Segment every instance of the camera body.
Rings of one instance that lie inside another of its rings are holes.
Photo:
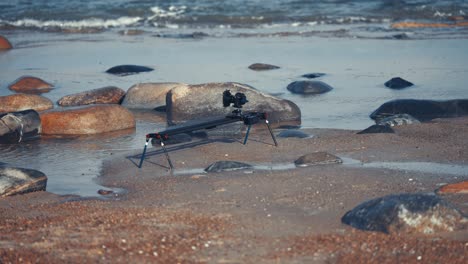
[[[230,106],[232,103],[234,108],[242,108],[243,105],[248,102],[248,101],[244,93],[241,93],[239,92],[234,95],[231,94],[230,90],[225,90],[223,93],[223,106],[226,107]]]

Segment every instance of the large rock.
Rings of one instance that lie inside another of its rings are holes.
[[[145,66],[131,65],[117,65],[119,66],[115,66],[107,70],[106,73],[112,74],[120,76],[123,76],[135,74],[143,72],[147,72],[155,70],[153,69]]]
[[[321,81],[296,81],[291,83],[287,86],[287,90],[288,90],[293,93],[298,94],[320,94],[328,92],[332,90],[333,88],[329,85]]]
[[[0,35],[0,50],[3,50],[12,49],[12,45],[11,44],[8,40],[8,39]]]
[[[39,171],[28,169],[18,168],[4,167],[0,167],[0,197],[10,196],[12,195],[21,194],[38,191],[45,191],[46,189],[47,179],[46,175]]]
[[[233,107],[223,107],[223,93],[226,89],[230,90],[233,95],[240,92],[245,94],[248,101],[243,107],[243,111],[251,111],[266,112],[271,125],[274,127],[285,125],[299,126],[301,122],[301,116],[300,109],[293,102],[275,97],[261,92],[245,84],[226,82],[228,83],[212,83],[175,87],[167,93],[166,104],[167,102],[167,121],[169,125],[178,124],[190,120],[213,116],[220,116],[229,114],[233,111]]]
[[[179,87],[187,87],[187,85],[182,83],[139,83],[129,88],[122,102],[122,106],[133,109],[153,109],[162,107],[166,105],[166,95],[172,88]]]
[[[135,127],[135,119],[132,113],[125,108],[119,105],[96,105],[94,106],[89,106],[72,109],[62,110],[54,110],[42,113],[41,112],[42,132],[44,134],[58,134],[75,135],[95,134],[119,130],[133,128]]]
[[[14,112],[10,113],[0,114],[0,143],[15,143],[20,142],[24,140],[31,139],[37,137],[41,130],[41,122],[39,114],[33,110],[24,110],[26,111]]]
[[[0,96],[0,113],[4,113],[20,111],[29,109],[33,109],[37,111],[41,111],[51,109],[53,108],[53,102],[49,99],[39,95],[27,94],[15,94],[11,95],[5,96]]]
[[[371,231],[378,231],[386,233],[420,233],[429,234],[439,232],[462,230],[468,228],[468,219],[457,210],[439,197],[433,194],[401,194],[397,195],[391,195],[364,202],[345,214],[341,219],[343,223],[347,224],[359,229]]]
[[[30,76],[22,76],[14,82],[13,83],[9,85],[9,89],[16,92],[37,94],[49,92],[52,88],[53,90],[53,85],[48,83],[45,81],[39,78]]]
[[[109,86],[110,87],[105,87],[91,90],[65,96],[58,100],[58,105],[63,106],[77,106],[93,104],[119,104],[125,95],[125,91],[117,87]]]
[[[427,121],[436,118],[441,118],[456,117],[468,115],[468,99],[462,99],[442,101],[425,100],[407,99],[400,99],[387,102],[382,105],[369,116],[378,123],[381,119],[398,114],[408,114],[421,121]]]

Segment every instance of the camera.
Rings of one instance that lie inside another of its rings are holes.
[[[248,101],[244,93],[241,93],[239,92],[234,95],[231,94],[230,90],[225,90],[223,93],[223,106],[226,107],[230,106],[232,103],[234,108],[242,108],[243,105],[248,102]]]

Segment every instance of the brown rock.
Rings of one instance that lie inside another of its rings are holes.
[[[110,87],[105,87],[91,90],[62,97],[57,103],[61,106],[76,106],[94,104],[119,104],[125,94],[125,91],[117,87],[109,86]]]
[[[166,94],[172,89],[176,87],[187,87],[187,85],[182,83],[139,83],[129,88],[122,103],[122,106],[133,109],[153,109],[167,105],[166,104]]]
[[[135,126],[135,119],[132,113],[120,105],[94,105],[96,106],[79,107],[81,108],[62,110],[54,110],[42,113],[41,115],[42,129],[42,134],[60,134],[75,135],[95,134],[125,129],[134,128]]]
[[[248,68],[252,70],[259,71],[271,70],[275,69],[279,69],[280,67],[275,65],[260,63],[253,63],[255,64],[251,64]]]
[[[438,193],[444,194],[447,193],[468,193],[468,181],[465,181],[461,182],[452,184],[448,184],[441,187],[438,191]]]
[[[38,111],[48,110],[53,108],[53,102],[47,98],[39,95],[27,94],[14,94],[7,96],[0,96],[0,113],[14,112],[23,110],[32,109]]]
[[[12,46],[10,42],[4,37],[0,35],[0,50],[12,49]]]
[[[41,93],[49,92],[53,87],[52,85],[39,78],[30,76],[24,76],[22,77],[21,77],[8,87],[10,88],[8,89],[15,91],[15,92],[28,93],[38,94]]]
[[[332,154],[325,152],[317,152],[308,154],[302,156],[295,161],[296,166],[301,167],[305,167],[313,165],[317,165],[332,164],[342,163],[342,160],[338,157]]]

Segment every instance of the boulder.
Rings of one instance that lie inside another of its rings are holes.
[[[414,85],[414,84],[399,77],[395,77],[384,83],[385,86],[392,89],[403,89]]]
[[[181,87],[185,87],[188,85],[181,83],[139,83],[129,88],[122,102],[122,106],[132,109],[153,109],[162,107],[166,105],[166,94],[173,88],[181,86]]]
[[[468,115],[468,99],[461,99],[442,101],[425,100],[407,99],[400,99],[398,100],[393,100],[385,103],[373,112],[369,116],[377,122],[377,123],[384,118],[398,114],[407,114],[412,116],[421,121],[427,121],[436,118],[441,118],[458,117]]]
[[[27,94],[15,94],[11,95],[5,96],[0,96],[0,113],[4,113],[20,111],[29,109],[33,109],[37,111],[41,111],[51,109],[53,108],[53,102],[47,98],[39,95]]]
[[[119,105],[96,105],[92,106],[89,106],[63,110],[52,110],[40,114],[42,125],[42,134],[84,135],[101,133],[133,128],[135,127],[135,119],[132,113],[125,108]]]
[[[169,125],[179,124],[186,121],[207,117],[228,115],[233,111],[233,107],[223,107],[223,92],[229,89],[233,95],[240,92],[245,94],[248,101],[242,108],[244,112],[250,111],[265,112],[268,114],[268,119],[272,127],[277,127],[285,125],[300,125],[301,119],[301,115],[300,110],[297,105],[290,101],[278,98],[261,92],[245,84],[226,82],[228,83],[209,83],[196,85],[180,86],[174,88],[167,93],[166,103],[167,111],[167,121]]]
[[[0,35],[0,50],[5,50],[12,49],[12,45],[11,44],[8,40],[8,39]]]
[[[271,70],[275,69],[279,69],[281,67],[277,66],[268,64],[260,63],[253,63],[255,64],[251,64],[248,68],[252,70],[259,71]]]
[[[14,112],[10,113],[0,114],[0,144],[9,143],[15,143],[30,139],[37,137],[41,130],[41,122],[39,114],[33,110],[24,110],[26,111]]]
[[[457,183],[449,184],[445,185],[438,189],[438,193],[440,194],[457,193],[462,193],[467,194],[468,192],[468,180],[466,181],[459,182]]]
[[[410,115],[406,114],[399,114],[384,118],[379,121],[377,125],[381,125],[393,127],[394,126],[398,126],[412,124],[418,124],[421,122],[420,121]]]
[[[106,73],[112,74],[120,76],[123,76],[135,74],[143,72],[149,72],[155,70],[153,69],[148,67],[135,65],[118,65],[120,66],[115,66],[107,70]]]
[[[359,229],[371,231],[377,231],[387,233],[417,233],[430,234],[438,232],[445,232],[458,230],[462,230],[468,228],[468,219],[444,200],[434,194],[399,194],[397,195],[390,195],[365,202],[359,205],[344,215],[341,220],[344,223]]]
[[[0,167],[0,197],[4,197],[19,194],[21,194],[38,191],[45,191],[47,182],[47,176],[43,173],[39,171],[35,170],[21,168],[5,167]]]
[[[304,155],[299,158],[294,162],[297,167],[306,167],[314,165],[334,164],[338,164],[342,163],[342,160],[338,157],[332,154],[325,152],[314,152],[316,153],[312,153]]]
[[[324,73],[308,73],[310,74],[305,74],[300,77],[311,79],[313,79],[318,78],[327,75]]]
[[[277,137],[284,138],[292,138],[290,137],[297,138],[309,138],[313,136],[302,131],[293,129],[287,129],[289,130],[284,130],[280,132],[277,136]]]
[[[291,83],[287,86],[287,90],[288,90],[293,93],[298,94],[322,94],[331,91],[333,88],[327,84],[323,82],[319,81],[296,81]]]
[[[381,133],[395,133],[395,132],[391,127],[387,125],[383,125],[377,124],[378,125],[373,125],[357,133],[358,134],[364,134]]]
[[[109,86],[110,87],[105,87],[91,90],[65,96],[58,100],[58,105],[63,106],[77,106],[93,104],[119,104],[124,96],[125,95],[125,91],[117,87]]]
[[[252,165],[246,163],[234,161],[217,161],[209,166],[204,170],[207,172],[216,172],[229,171],[247,169],[252,168]]]
[[[9,85],[9,89],[16,92],[24,93],[37,94],[49,92],[52,88],[53,90],[53,85],[48,83],[45,81],[39,78],[30,76],[22,76],[14,82],[13,83]]]

